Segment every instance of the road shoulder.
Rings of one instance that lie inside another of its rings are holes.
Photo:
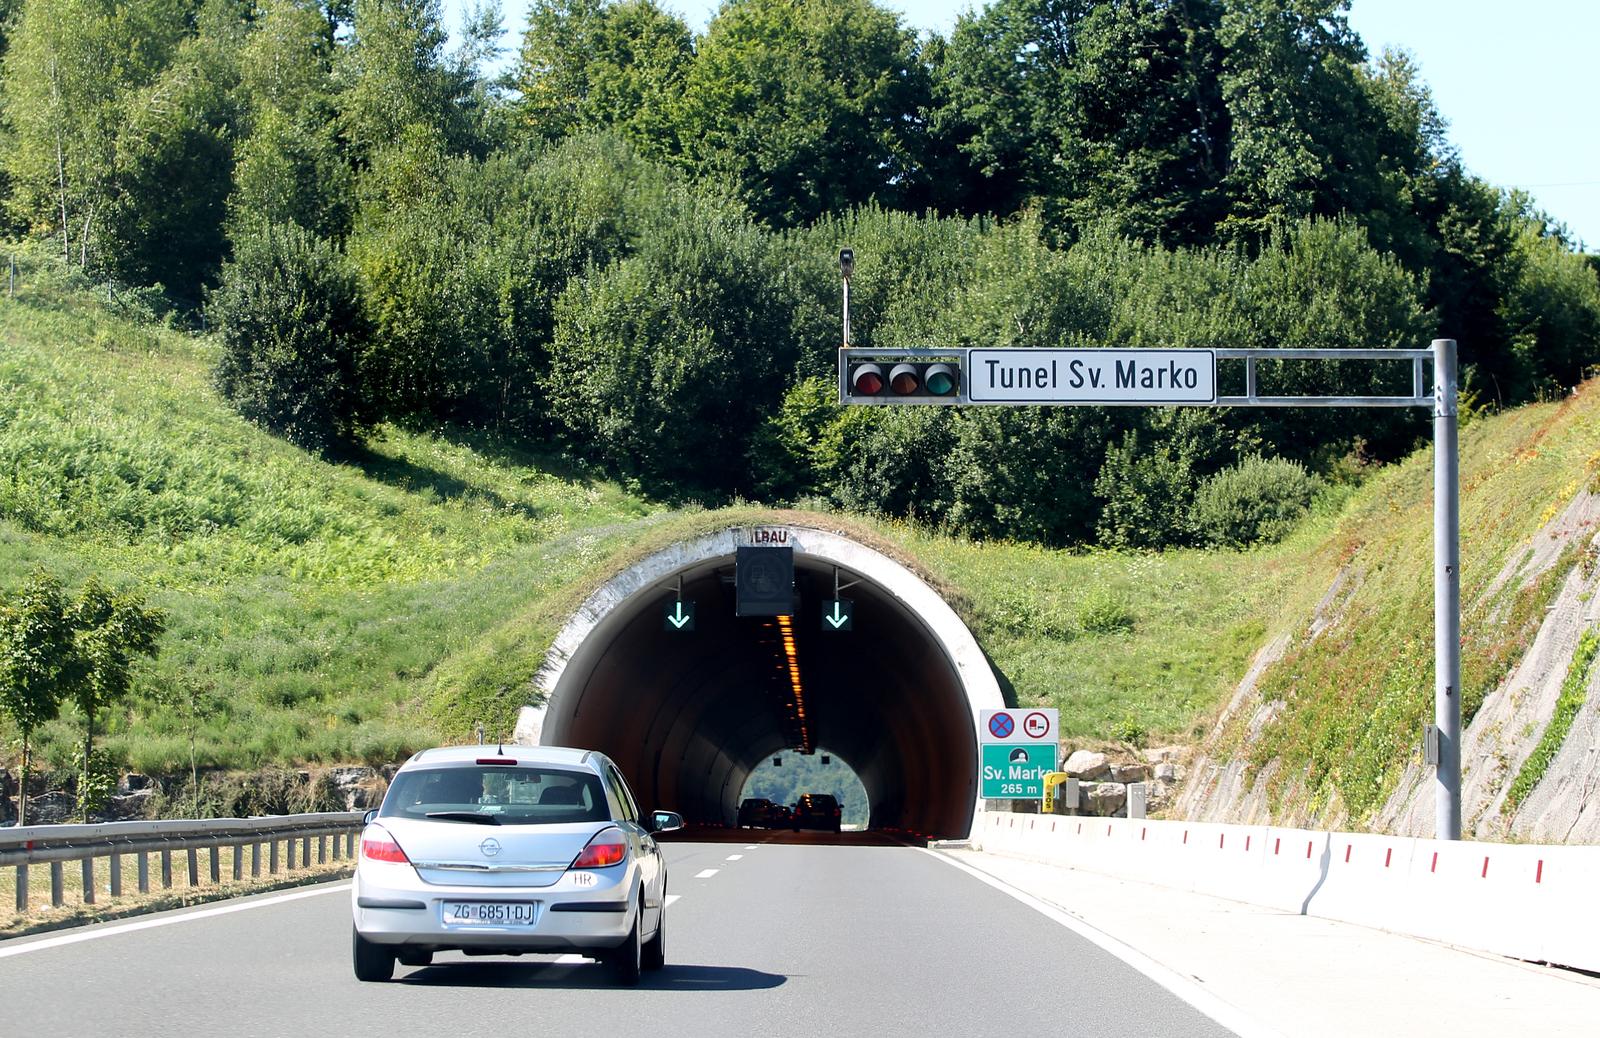
[[[1062,867],[970,850],[933,851],[1038,899],[1116,942],[1133,948],[1175,974],[1193,981],[1224,1005],[1237,1007],[1267,1029],[1293,1035],[1405,1034],[1500,1035],[1508,1034],[1593,1035],[1600,1008],[1600,978],[1519,962],[1344,923],[1308,917]]]

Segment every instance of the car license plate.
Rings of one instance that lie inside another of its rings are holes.
[[[443,902],[441,909],[442,922],[447,925],[521,926],[532,926],[535,920],[536,904],[528,902],[451,902]]]

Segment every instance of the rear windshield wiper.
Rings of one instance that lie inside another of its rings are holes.
[[[436,812],[427,812],[425,818],[467,822],[489,825],[500,825],[499,819],[494,815],[468,811],[440,811]]]

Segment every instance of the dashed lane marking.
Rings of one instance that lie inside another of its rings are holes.
[[[667,894],[664,901],[665,906],[670,906],[682,897],[682,895],[674,894]]]
[[[707,868],[696,874],[694,878],[699,879],[709,878],[717,874],[721,870],[714,868]]]
[[[726,861],[738,861],[743,858],[743,854],[735,854],[727,856]]]

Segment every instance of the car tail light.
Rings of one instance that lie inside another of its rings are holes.
[[[514,766],[518,763],[514,758],[492,757],[490,758],[479,758],[474,762],[478,765]]]
[[[370,860],[409,864],[409,860],[400,846],[386,830],[373,825],[361,839],[361,856]]]
[[[577,869],[602,868],[616,865],[622,862],[626,854],[627,846],[622,832],[615,828],[608,828],[595,835],[569,868]]]

